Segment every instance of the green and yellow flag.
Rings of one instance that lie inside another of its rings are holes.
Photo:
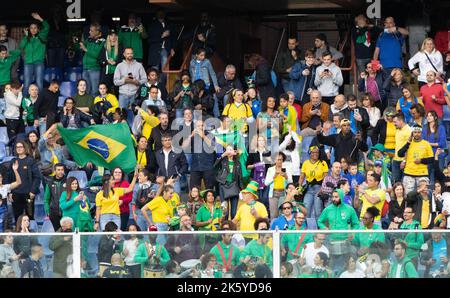
[[[133,142],[130,131],[126,123],[117,123],[119,124],[96,125],[85,128],[77,129],[66,129],[59,125],[58,128],[59,132],[75,161],[78,165],[83,166],[90,162],[97,166],[100,166],[111,170],[116,167],[120,167],[124,172],[129,173],[135,170],[136,162],[136,157]]]
[[[250,173],[247,169],[246,164],[248,156],[247,147],[246,149],[245,141],[244,137],[236,130],[228,133],[214,133],[215,139],[217,144],[221,145],[225,151],[227,146],[230,145],[237,148],[239,155],[239,160],[241,167],[242,171],[242,175],[244,179],[244,182],[248,180]]]

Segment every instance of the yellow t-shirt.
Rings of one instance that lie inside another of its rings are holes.
[[[145,150],[144,152],[137,151],[137,160],[138,164],[142,166],[142,167],[146,167],[147,166],[147,162]]]
[[[403,158],[398,157],[398,152],[407,142],[411,134],[411,129],[409,125],[405,125],[402,129],[398,130],[399,129],[396,130],[395,139],[395,155],[394,160],[399,161],[401,161],[405,159]]]
[[[253,116],[251,108],[248,104],[243,103],[238,106],[234,103],[230,103],[232,104],[227,104],[224,109],[222,115],[227,116],[231,119],[233,120],[244,119],[244,121],[248,118],[252,117]],[[246,132],[248,127],[246,123],[243,128],[243,132]]]
[[[111,105],[112,107],[109,109],[107,111],[108,114],[114,113],[117,108],[119,107],[119,103],[116,96],[112,94],[108,93],[106,96],[106,101],[108,101]],[[98,95],[94,100],[93,105],[94,105],[98,102],[102,101],[102,97],[101,99]]]
[[[173,209],[169,203],[165,201],[163,197],[161,196],[157,196],[159,197],[156,197],[148,203],[146,205],[148,208],[152,213],[152,218],[154,223],[168,223],[169,221],[167,218],[168,216],[171,217],[173,216]]]
[[[422,206],[421,219],[421,227],[424,229],[428,228],[428,227],[430,223],[430,205],[428,200],[423,200]]]
[[[327,163],[324,161],[317,161],[317,162],[313,164],[310,160],[306,160],[303,164],[301,170],[301,172],[305,174],[307,182],[313,182],[311,181],[315,180],[318,182],[322,181],[327,174],[329,170]]]
[[[406,163],[404,171],[405,175],[418,176],[428,176],[428,164],[416,164],[413,162],[417,159],[420,159],[433,157],[433,153],[432,148],[428,141],[422,140],[419,142],[412,141],[406,153]]]
[[[386,132],[386,136],[385,143],[384,145],[386,149],[395,149],[396,141],[396,130],[395,125],[391,122],[387,122]]]
[[[386,195],[385,191],[379,188],[374,190],[367,189],[366,191],[368,195],[373,196],[377,196],[380,198],[380,202],[376,203],[378,204],[373,204],[368,201],[363,194],[360,196],[360,200],[362,200],[363,204],[361,209],[360,218],[361,219],[362,219],[368,208],[373,206],[377,208],[378,209],[380,213],[379,214],[375,219],[376,220],[381,220],[381,213],[384,203],[386,199]]]
[[[235,218],[240,224],[240,230],[243,231],[254,231],[254,223],[256,219],[251,213],[251,206],[247,204],[242,204],[237,211]],[[266,208],[262,203],[258,202],[256,202],[253,206],[261,218],[262,217],[268,217],[268,213]],[[244,237],[252,238],[256,238],[254,234],[250,235],[248,234],[244,234]]]
[[[112,190],[111,192],[110,190],[109,197],[105,198],[103,194],[103,191],[98,192],[96,196],[96,205],[97,207],[101,207],[101,214],[113,214],[120,215],[119,200],[120,197],[124,195],[125,188],[114,188],[114,195]]]
[[[276,175],[274,178],[273,183],[273,189],[276,190],[284,190],[285,188],[285,179],[284,177],[280,175]]]

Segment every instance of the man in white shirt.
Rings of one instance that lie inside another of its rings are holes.
[[[301,253],[300,262],[301,265],[305,265],[310,267],[314,267],[314,259],[316,255],[318,252],[322,252],[329,256],[329,251],[327,247],[323,244],[326,238],[326,234],[319,234],[321,233],[314,235],[314,241],[313,243],[309,243],[304,246]]]

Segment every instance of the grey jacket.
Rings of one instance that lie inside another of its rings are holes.
[[[123,61],[117,65],[117,67],[114,73],[114,85],[119,86],[119,93],[128,96],[134,96],[136,93],[140,85],[147,83],[147,76],[144,68],[141,63],[140,63],[135,60],[130,64],[125,61]],[[137,86],[133,84],[126,84],[125,80],[130,72],[133,76],[133,78],[139,81],[139,85]]]
[[[342,73],[339,67],[333,63],[327,67],[322,64],[317,68],[314,83],[317,88],[320,92],[322,96],[335,96],[339,94],[339,88],[343,83],[343,78]],[[331,77],[320,78],[320,74],[326,69],[328,69],[332,73]]]

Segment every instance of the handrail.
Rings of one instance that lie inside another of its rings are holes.
[[[279,53],[281,46],[282,41],[284,37],[285,31],[286,33],[286,28],[283,28],[283,29],[278,45],[275,56],[272,67],[272,69],[274,69],[276,62],[278,58]]]
[[[168,76],[171,75],[176,75],[180,74],[183,70],[187,68],[189,62],[192,55],[193,44],[192,42],[187,52],[179,69],[174,70],[170,70],[170,63],[173,57],[173,56],[170,55],[167,60],[163,68],[162,72]],[[166,84],[166,88],[167,90],[171,90],[170,85],[171,79],[170,81],[167,77]]]
[[[356,96],[357,93],[358,87],[358,76],[356,68],[356,63],[355,48],[354,43],[352,38],[350,38],[351,58],[351,62],[349,67],[341,68],[341,71],[352,71],[353,69],[353,92]],[[348,31],[340,49],[341,53],[344,48],[345,48],[345,44],[348,42],[350,33]]]

